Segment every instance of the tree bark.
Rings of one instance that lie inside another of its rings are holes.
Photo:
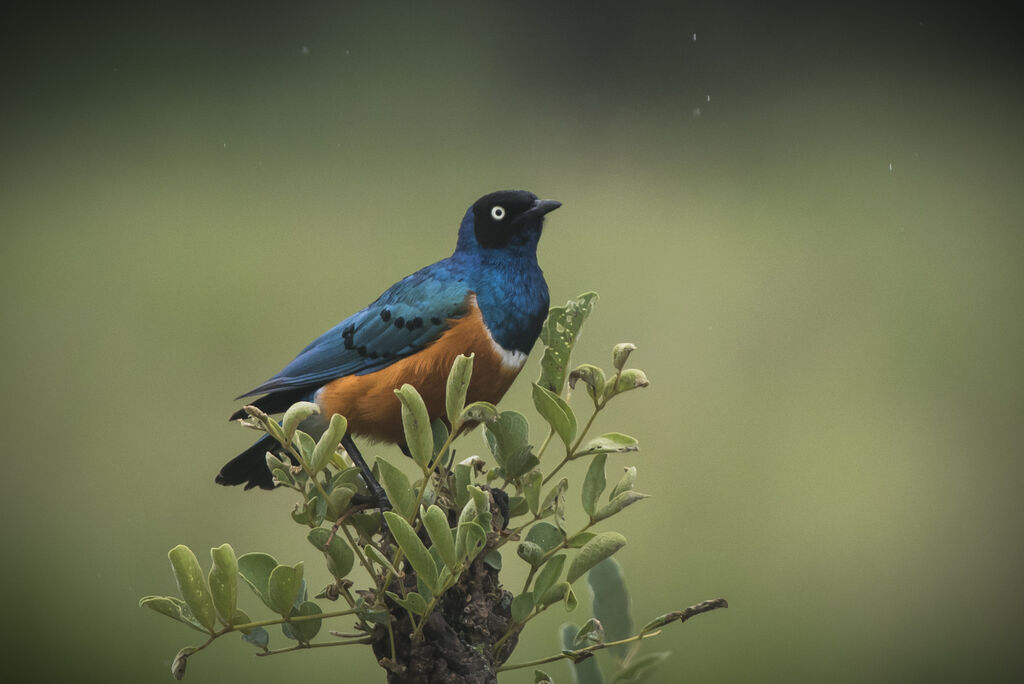
[[[483,559],[498,538],[505,522],[504,513],[497,508],[492,497],[492,530],[485,548],[463,574],[457,584],[444,593],[424,626],[421,639],[416,644],[411,641],[412,625],[405,610],[390,603],[396,654],[392,658],[390,638],[385,626],[378,626],[374,633],[373,649],[380,665],[386,670],[389,684],[495,684],[497,680],[496,670],[510,655],[517,644],[518,633],[509,638],[498,653],[494,653],[494,645],[505,633],[511,623],[510,607],[513,596],[501,586],[497,570],[486,564]],[[406,591],[416,591],[416,578],[410,567],[405,569]]]

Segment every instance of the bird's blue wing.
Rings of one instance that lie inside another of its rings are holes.
[[[368,307],[346,319],[316,339],[279,373],[242,396],[316,387],[343,376],[366,374],[383,368],[423,348],[440,337],[450,326],[451,320],[467,314],[469,289],[463,280],[442,261],[407,277],[390,288]]]

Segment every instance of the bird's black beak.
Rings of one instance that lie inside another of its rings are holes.
[[[547,200],[537,199],[528,210],[517,217],[513,223],[520,223],[534,218],[538,218],[560,207],[562,202],[554,200]]]

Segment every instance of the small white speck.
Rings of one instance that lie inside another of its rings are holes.
[[[227,143],[225,142],[223,143],[222,144],[222,148],[227,148]]]
[[[350,53],[350,50],[348,49],[345,50],[345,54],[347,57]]]
[[[303,56],[307,56],[310,54],[310,50],[308,46],[302,46],[300,51]]]
[[[889,162],[888,167],[890,173],[892,173],[894,169],[894,165],[893,162]]]
[[[712,96],[708,95],[706,97],[706,102],[710,102],[711,101],[711,97]]]
[[[692,110],[691,114],[692,118],[698,118],[702,115],[702,111],[700,107],[694,107]]]
[[[692,41],[696,41],[697,39],[697,35],[695,31],[692,35]]]

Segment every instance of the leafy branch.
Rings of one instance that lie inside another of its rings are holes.
[[[592,437],[589,432],[613,399],[650,384],[642,370],[625,367],[636,346],[626,342],[613,347],[611,373],[589,363],[570,368],[570,356],[597,296],[590,292],[551,310],[540,336],[544,347],[539,378],[532,388],[533,407],[546,426],[540,449],[534,448],[526,415],[482,402],[468,403],[474,357],[456,356],[447,380],[443,417],[432,414],[418,390],[409,384],[396,389],[409,456],[420,474],[411,480],[402,465],[377,457],[373,469],[393,508],[382,513],[368,508],[368,486],[339,445],[348,428],[344,416],[318,417],[319,408],[310,402],[296,402],[278,421],[250,405],[243,425],[270,434],[279,446],[265,455],[276,484],[299,495],[290,515],[323,558],[330,581],[315,598],[344,601],[346,608],[328,612],[309,599],[303,562],[285,565],[266,553],[252,552],[238,557],[227,543],[211,550],[212,567],[205,576],[193,551],[178,545],[168,554],[180,596],[147,596],[139,603],[206,635],[204,643],[180,650],[171,673],[182,678],[188,658],[227,634],[238,633],[263,656],[340,645],[371,645],[390,682],[426,682],[437,662],[458,662],[461,671],[474,673],[470,681],[493,682],[498,672],[567,659],[577,664],[580,684],[601,681],[588,676],[592,654],[605,648],[618,655],[619,673],[653,667],[664,653],[634,658],[638,644],[665,625],[725,605],[722,598],[662,616],[634,633],[628,609],[628,591],[613,557],[627,542],[622,534],[597,527],[648,495],[636,491],[637,467],[630,464],[611,488],[605,474],[608,459],[639,452],[639,441],[616,431]],[[581,627],[565,626],[561,654],[519,665],[505,665],[526,623],[559,603],[572,612],[579,604],[573,585],[585,576],[592,587],[594,616]],[[503,547],[514,540],[518,557],[529,566],[522,590],[514,597],[499,584]],[[456,443],[481,424],[490,458],[475,454],[453,465]],[[275,616],[255,621],[237,607],[239,577]],[[567,495],[574,491],[588,520],[572,534],[565,530]],[[337,639],[314,642],[325,619],[352,618],[354,632],[331,632]],[[571,394],[582,382],[590,402],[586,421],[578,421]],[[278,626],[293,645],[270,649],[268,627]],[[565,476],[564,467],[577,460],[590,461],[583,479]],[[349,575],[358,563],[371,579],[367,586],[357,590]],[[541,461],[548,446],[561,444],[562,457],[550,466]],[[449,624],[445,615],[461,615]]]

